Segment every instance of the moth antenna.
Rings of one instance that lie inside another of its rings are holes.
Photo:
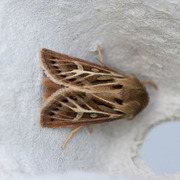
[[[104,66],[108,66],[104,63],[102,56],[101,50],[100,49],[100,45],[97,45],[98,52],[100,61]]]
[[[66,139],[62,146],[62,149],[64,149],[67,143],[70,139],[74,133],[76,133],[79,129],[83,127],[84,126],[80,126],[71,131],[69,135]]]
[[[157,91],[158,89],[158,88],[156,84],[154,82],[149,80],[144,80],[146,81],[141,81],[142,84],[151,84]]]
[[[100,49],[100,45],[97,45],[98,52],[100,61],[105,67],[112,71],[114,71],[118,73],[120,73],[118,71],[112,68],[105,63],[102,57],[102,54]]]

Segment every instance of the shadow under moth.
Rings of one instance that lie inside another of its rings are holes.
[[[150,81],[139,81],[134,75],[121,73],[111,68],[104,63],[99,46],[98,47],[99,56],[102,66],[80,59],[74,57],[59,53],[43,48],[40,52],[40,64],[46,75],[43,82],[45,86],[44,95],[44,99],[45,101],[40,111],[39,123],[43,127],[53,128],[76,127],[67,138],[62,147],[63,149],[71,136],[82,127],[85,125],[108,122],[119,119],[126,119],[131,120],[141,111],[147,106],[149,100],[147,92],[143,84],[145,83],[149,83],[156,87],[154,83]]]

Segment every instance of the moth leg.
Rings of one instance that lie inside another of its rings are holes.
[[[90,125],[92,124],[88,125],[89,132],[92,133],[92,125]]]
[[[104,62],[102,56],[100,48],[100,45],[97,46],[100,62],[105,66],[107,66]]]
[[[154,82],[149,80],[144,80],[146,81],[141,81],[142,84],[151,84],[157,91],[158,89],[158,88],[156,84]]]
[[[79,129],[83,127],[84,126],[80,126],[71,131],[69,135],[66,139],[62,146],[62,149],[64,149],[67,143],[70,139],[74,133],[76,133]]]
[[[100,49],[100,45],[97,46],[100,62],[103,63],[101,64],[110,70],[120,73],[118,71],[112,68],[105,63],[102,57],[101,50]]]

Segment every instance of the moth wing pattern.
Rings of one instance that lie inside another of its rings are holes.
[[[42,127],[48,127],[52,128],[63,127],[69,127],[86,125],[91,124],[101,123],[111,121],[120,118],[122,118],[125,114],[114,107],[110,102],[108,103],[104,100],[101,98],[99,98],[97,94],[93,94],[91,93],[74,90],[70,88],[65,88],[59,90],[49,97],[42,107],[40,117],[40,123]]]
[[[50,91],[46,93],[46,99],[40,113],[40,124],[44,127],[69,127],[100,123],[111,121],[117,119],[133,119],[148,103],[148,95],[143,85],[134,75],[124,74],[108,68],[109,67],[102,66],[73,57],[46,49],[42,49],[40,53],[40,62],[43,69],[49,80],[46,82],[52,81],[51,86]]]
[[[114,81],[114,77],[121,78],[125,77],[125,74],[121,73],[117,73],[117,71],[113,71],[105,67],[80,59],[74,57],[59,53],[43,48],[40,52],[40,63],[42,67],[45,71],[45,73],[51,80],[57,84],[62,84],[68,86],[84,88],[89,88],[89,86],[104,84]]]

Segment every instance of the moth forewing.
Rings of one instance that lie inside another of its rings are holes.
[[[133,75],[124,74],[110,68],[105,65],[101,66],[87,61],[70,56],[62,54],[46,49],[42,49],[40,53],[40,63],[44,71],[48,78],[44,82],[46,88],[44,96],[46,99],[40,113],[40,126],[53,128],[62,127],[73,127],[106,122],[118,119],[131,119],[137,115],[148,103],[148,95],[145,88],[141,82]]]
[[[52,51],[44,48],[40,50],[40,62],[41,66],[45,73],[51,80],[57,84],[61,84],[69,86],[74,86],[78,87],[82,89],[84,85],[85,86],[91,85],[91,86],[102,83],[110,82],[111,79],[107,79],[113,76],[119,78],[121,78],[125,76],[125,74],[119,73],[118,74],[116,70],[109,69],[108,67],[104,67],[87,61],[70,56]],[[105,79],[100,79],[103,78]]]

